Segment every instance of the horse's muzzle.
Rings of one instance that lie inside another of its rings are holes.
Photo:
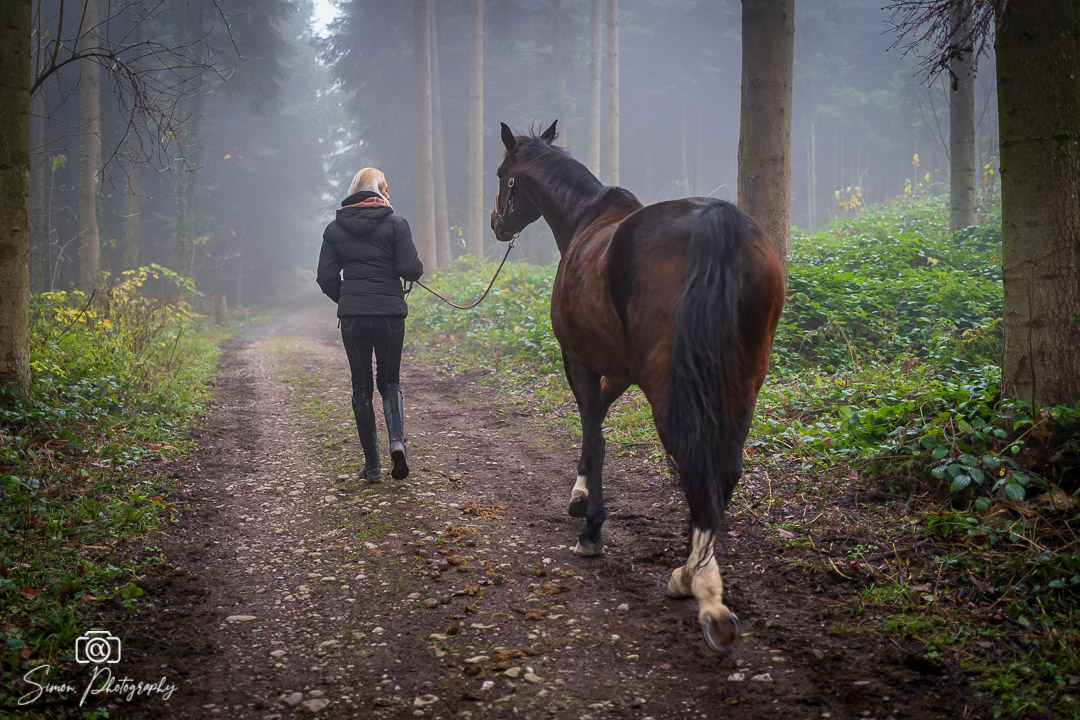
[[[496,237],[497,240],[501,242],[508,242],[514,239],[514,233],[509,233],[502,229],[501,224],[498,219],[496,211],[493,210],[491,214],[491,228]]]

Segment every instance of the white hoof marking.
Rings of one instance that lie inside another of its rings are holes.
[[[580,499],[587,500],[588,496],[586,476],[580,475],[577,478],[571,494],[571,503]]]
[[[575,547],[573,552],[577,555],[587,557],[592,557],[601,556],[605,553],[603,548],[598,552],[591,551],[584,549],[579,541]]]

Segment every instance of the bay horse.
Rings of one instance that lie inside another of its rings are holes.
[[[490,223],[497,240],[509,241],[542,215],[550,227],[561,254],[551,296],[551,323],[561,349],[566,375],[579,409],[583,440],[568,512],[587,521],[574,552],[583,556],[603,554],[602,526],[606,517],[601,477],[606,446],[601,427],[610,405],[634,383],[649,400],[657,433],[678,474],[690,511],[690,550],[685,564],[673,571],[666,592],[672,598],[693,596],[698,601],[698,618],[706,643],[716,652],[730,652],[741,637],[737,618],[723,602],[723,584],[713,547],[726,508],[742,472],[742,454],[758,392],[764,380],[785,293],[784,272],[770,240],[754,220],[729,202],[699,197],[643,205],[630,191],[605,185],[561,148],[553,147],[557,121],[539,135],[515,136],[506,124],[501,125],[505,154],[498,169],[499,189]]]

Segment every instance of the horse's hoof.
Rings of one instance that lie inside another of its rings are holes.
[[[585,497],[573,498],[569,506],[569,516],[577,518],[585,518],[588,505],[588,499],[586,495]]]
[[[580,539],[574,549],[574,554],[585,557],[591,557],[602,556],[604,553],[604,545],[602,540],[594,544],[586,542],[584,544]]]
[[[732,653],[741,641],[742,637],[740,625],[737,617],[734,613],[730,613],[728,618],[715,618],[708,614],[704,615],[700,621],[704,638],[710,649],[719,654],[726,655]]]

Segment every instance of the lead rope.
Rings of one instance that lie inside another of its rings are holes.
[[[507,250],[491,281],[481,297],[470,305],[463,306],[454,303],[442,295],[428,287],[419,281],[415,281],[415,284],[419,286],[453,308],[460,310],[469,310],[475,308],[484,300],[491,290],[507,259],[516,242],[517,237],[516,233],[511,239],[508,244]],[[412,290],[413,283],[409,282],[409,286],[405,291],[406,297]]]

